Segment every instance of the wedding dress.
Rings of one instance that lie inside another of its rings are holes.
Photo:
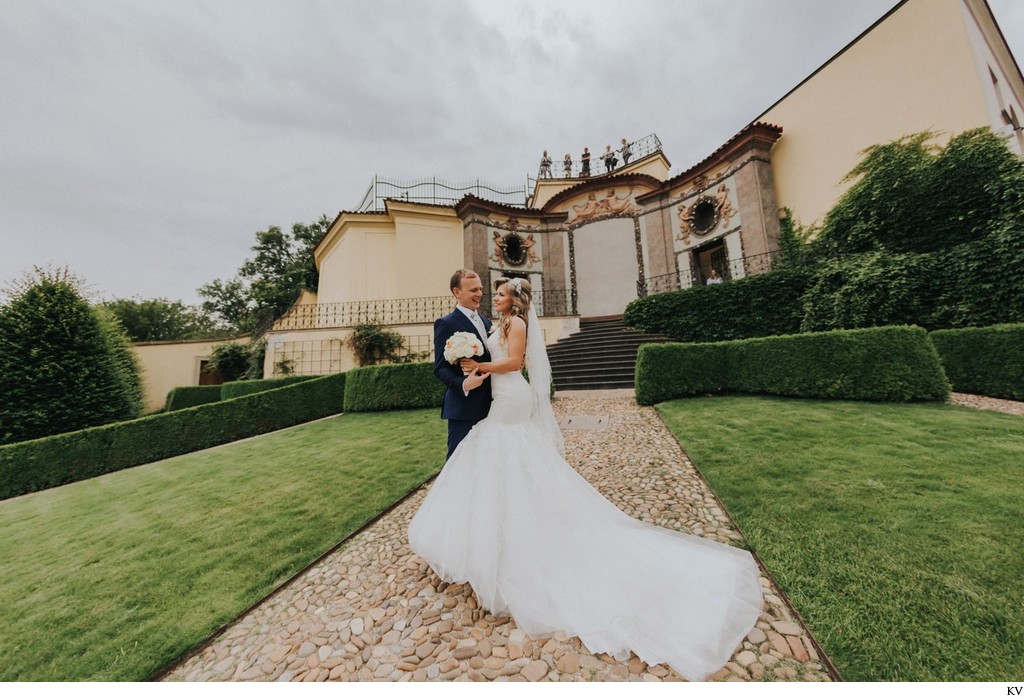
[[[650,665],[666,663],[689,680],[701,680],[724,665],[759,617],[762,599],[758,567],[749,552],[698,537],[646,524],[627,516],[582,478],[561,456],[558,428],[538,419],[538,396],[548,401],[546,376],[530,363],[541,335],[531,309],[527,356],[530,377],[545,379],[537,392],[519,372],[491,374],[493,400],[488,417],[477,424],[452,454],[409,526],[409,544],[445,582],[469,582],[482,606],[496,615],[510,614],[525,633],[536,638],[561,632],[579,638],[591,653],[608,653],[623,661],[631,650]],[[509,357],[496,331],[486,341],[494,361]]]

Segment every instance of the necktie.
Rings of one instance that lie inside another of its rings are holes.
[[[474,324],[480,332],[482,336],[486,335],[485,330],[479,315],[474,311],[471,315],[471,319]]]

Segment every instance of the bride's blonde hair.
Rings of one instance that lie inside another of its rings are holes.
[[[512,300],[512,305],[508,313],[503,315],[499,323],[502,341],[507,339],[512,317],[520,317],[526,324],[528,312],[532,299],[532,287],[527,279],[519,278],[500,278],[494,281],[494,288],[496,292],[504,285],[508,285],[507,292]]]

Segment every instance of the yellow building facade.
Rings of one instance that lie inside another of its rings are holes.
[[[1024,153],[1019,115],[1024,115],[1024,80],[985,0],[904,0],[711,155],[672,178],[670,162],[654,134],[632,142],[629,162],[606,171],[598,153],[593,155],[589,177],[581,177],[581,163],[554,163],[552,171],[518,194],[483,188],[460,190],[431,179],[385,189],[377,177],[357,211],[341,211],[314,252],[320,278],[318,293],[307,292],[264,332],[268,345],[265,375],[345,371],[355,364],[346,342],[357,322],[378,321],[404,336],[409,354],[431,355],[432,321],[453,308],[447,281],[457,267],[477,270],[488,289],[497,277],[518,276],[530,279],[549,344],[579,328],[579,319],[621,315],[626,305],[638,296],[705,283],[712,270],[727,280],[768,271],[778,250],[779,216],[786,207],[805,225],[820,220],[850,184],[843,180],[869,146],[925,130],[936,131],[941,141],[967,129],[986,126],[1005,136],[1011,148]],[[190,350],[183,349],[182,366],[190,364]]]

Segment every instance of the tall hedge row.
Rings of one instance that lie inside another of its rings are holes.
[[[626,324],[641,332],[661,334],[685,342],[708,342],[795,333],[799,331],[803,312],[802,296],[811,283],[810,276],[805,272],[793,269],[782,269],[717,285],[709,285],[644,297],[630,303],[623,314]]]
[[[966,328],[932,331],[930,337],[938,352],[954,390],[988,396],[1024,401],[1024,324],[1002,324],[983,328]]]
[[[168,394],[165,406],[165,411],[174,411],[220,401],[222,394],[222,385],[202,385],[198,386],[183,386],[172,389]]]
[[[352,369],[347,374],[343,409],[347,412],[363,412],[435,407],[442,406],[445,387],[433,374],[433,362],[380,365]]]
[[[137,419],[8,445],[0,446],[0,498],[7,498],[81,480],[298,424],[341,412],[345,387],[345,374],[335,374],[261,393]]]
[[[676,343],[643,345],[638,352],[635,389],[638,403],[651,404],[679,397],[706,393],[737,392],[814,398],[895,401],[945,400],[950,389],[936,351],[923,328],[903,326],[800,334],[712,343]]]
[[[317,375],[291,375],[287,376],[262,379],[230,381],[221,385],[220,399],[225,400],[244,396],[311,380],[317,378]]]

